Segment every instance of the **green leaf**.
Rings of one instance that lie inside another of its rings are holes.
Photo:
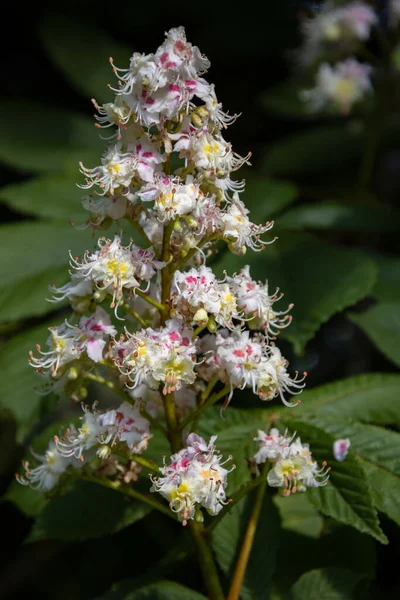
[[[114,88],[118,87],[116,78],[109,62],[109,57],[112,56],[117,66],[123,68],[129,67],[129,60],[132,52],[129,48],[117,42],[105,31],[98,28],[94,25],[60,14],[53,14],[45,17],[41,24],[39,31],[41,40],[48,54],[55,64],[65,75],[70,84],[78,91],[89,97],[102,98],[109,102],[113,99],[112,94],[106,86],[110,83]]]
[[[289,600],[354,600],[354,593],[357,583],[361,580],[361,576],[344,569],[328,568],[324,569],[316,569],[303,574],[290,590]]]
[[[379,424],[400,424],[400,403],[393,400],[400,394],[400,375],[390,374],[368,374],[353,377],[322,386],[303,392],[301,410],[304,417],[313,414],[323,417],[335,418],[339,420],[350,419]]]
[[[400,220],[398,216],[383,211],[381,207],[361,205],[351,205],[328,200],[323,202],[307,203],[291,209],[279,217],[278,223],[280,227],[295,230],[313,229],[320,230],[355,231],[369,232],[397,230],[399,228]]]
[[[276,555],[279,544],[280,521],[277,509],[273,503],[271,497],[267,494],[264,498],[261,514],[257,527],[257,531],[249,560],[243,585],[240,596],[244,600],[252,600],[256,598],[268,598],[271,581],[275,568]],[[232,580],[237,559],[254,500],[256,490],[233,507],[229,513],[218,525],[213,533],[212,544],[218,562],[228,581]]]
[[[290,182],[276,180],[266,177],[252,177],[246,180],[246,190],[244,194],[244,201],[247,207],[250,211],[250,217],[252,221],[258,224],[264,222],[294,202],[298,195],[298,191],[295,185]]]
[[[323,526],[323,520],[318,512],[311,503],[306,494],[299,494],[285,497],[276,494],[273,498],[274,503],[277,507],[280,513],[283,529],[301,534],[308,537],[317,539],[321,534]]]
[[[290,326],[282,331],[281,336],[293,343],[295,351],[299,354],[303,352],[306,344],[315,334],[321,325],[334,314],[355,303],[366,296],[373,287],[376,277],[376,267],[374,262],[362,252],[353,249],[335,247],[304,234],[279,234],[279,239],[251,260],[251,272],[253,279],[267,280],[271,291],[278,287],[285,293],[285,301],[295,303],[292,311],[293,321]],[[214,266],[217,274],[222,275],[225,268],[229,274],[240,269],[250,261],[248,257],[240,257],[226,253]],[[278,305],[278,311],[285,307],[282,300]]]
[[[343,462],[335,462],[332,466],[328,485],[321,487],[308,489],[307,493],[314,506],[324,514],[333,518],[338,521],[354,527],[363,533],[366,533],[383,543],[387,543],[386,537],[380,529],[379,522],[370,487],[361,462],[355,454],[351,451]],[[330,462],[335,437],[309,419],[303,421],[299,418],[288,417],[284,416],[282,420],[283,425],[296,432],[310,445],[314,459],[321,464],[324,460]]]
[[[81,160],[89,167],[99,164],[104,144],[90,119],[80,114],[63,109],[30,102],[24,103],[18,100],[0,102],[0,160],[11,167],[22,171],[37,172],[59,171],[74,166],[78,175],[78,161]]]
[[[48,219],[60,219],[66,222],[75,221],[79,224],[84,223],[86,214],[81,205],[81,200],[84,191],[78,187],[76,183],[82,183],[82,177],[76,170],[76,173],[58,174],[34,178],[22,183],[8,185],[0,189],[0,199],[13,209],[24,214],[39,216]]]
[[[55,496],[48,502],[36,521],[30,536],[30,541],[53,538],[64,540],[81,540],[100,537],[117,531],[130,525],[146,516],[152,510],[147,505],[134,501],[118,492],[90,482],[82,481],[75,481],[71,491],[63,495]]]
[[[33,426],[39,415],[41,398],[34,390],[35,385],[40,387],[42,381],[31,366],[27,362],[29,357],[28,352],[36,347],[36,343],[43,344],[48,336],[48,323],[28,330],[23,333],[12,338],[0,351],[0,368],[2,375],[0,382],[0,402],[2,406],[8,408],[14,415],[18,424],[18,433],[17,438],[19,442]]]
[[[379,300],[386,303],[400,302],[400,259],[381,254],[375,253],[372,255],[378,266],[378,278],[375,286],[372,292],[372,295]]]
[[[52,303],[45,299],[52,296],[47,288],[51,284],[58,286],[65,284],[69,278],[67,269],[64,271],[57,266],[31,276],[26,276],[18,282],[6,287],[0,288],[0,323],[14,321],[28,317],[39,316],[45,315],[59,308],[67,303],[67,301]]]
[[[398,450],[400,446],[400,434],[380,427],[343,421],[338,421],[322,417],[319,413],[317,417],[303,416],[307,422],[321,427],[330,433],[336,438],[350,438],[352,453],[356,455],[362,462],[363,467],[367,474],[374,502],[378,509],[386,514],[396,522],[400,523],[400,509],[398,501],[400,490],[400,459]]]
[[[339,125],[335,126],[323,126],[295,134],[274,144],[266,153],[262,162],[261,168],[264,173],[276,176],[291,177],[312,175],[331,172],[347,163],[355,162],[361,155],[365,140],[364,132],[346,125]]]
[[[206,600],[206,597],[199,593],[175,582],[169,581],[160,581],[133,591],[121,594],[118,592],[118,584],[113,586],[112,590],[97,600]]]
[[[226,459],[231,453],[233,456],[233,462],[236,466],[235,470],[230,473],[228,480],[229,484],[228,489],[228,495],[245,482],[249,480],[249,471],[247,459],[252,457],[254,453],[252,449],[253,445],[253,439],[257,433],[257,429],[266,425],[268,413],[264,410],[242,410],[234,408],[231,406],[221,415],[219,407],[209,408],[200,421],[198,429],[198,433],[207,440],[213,435],[218,435],[217,446]]]
[[[371,307],[362,313],[351,313],[347,315],[349,319],[359,327],[374,343],[381,352],[391,361],[400,367],[400,346],[399,341],[400,337],[400,302],[394,303],[386,303],[382,302]]]

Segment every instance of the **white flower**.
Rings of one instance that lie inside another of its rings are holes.
[[[323,53],[326,48],[334,44],[341,44],[348,50],[354,48],[357,41],[366,41],[369,37],[372,26],[378,22],[378,18],[376,14],[370,6],[362,2],[354,2],[342,7],[335,7],[333,3],[330,1],[324,4],[313,19],[306,21],[303,25],[303,30],[306,38],[305,45],[302,51],[302,58],[304,62],[310,63]]]
[[[127,246],[122,246],[120,238],[116,235],[113,241],[102,238],[98,240],[99,250],[94,253],[86,252],[81,262],[71,257],[71,265],[85,278],[94,282],[99,290],[103,290],[112,295],[111,307],[118,307],[123,298],[123,290],[134,290],[140,287],[140,280],[147,281],[155,274],[156,270],[162,267],[164,263],[155,260],[155,255],[152,247],[142,251],[131,243]]]
[[[268,223],[264,226],[261,225],[257,226],[249,221],[248,215],[249,211],[245,206],[236,193],[234,194],[233,200],[221,218],[222,222],[222,235],[229,243],[229,247],[232,252],[236,254],[245,254],[247,246],[256,252],[264,249],[265,245],[272,242],[263,241],[260,237],[262,235],[273,227],[273,223]]]
[[[100,361],[102,358],[104,348],[107,342],[107,337],[116,335],[117,331],[111,324],[110,319],[106,312],[98,305],[94,314],[89,317],[82,317],[79,323],[79,328],[82,334],[79,344],[81,349],[85,349],[90,359],[96,362]]]
[[[127,332],[119,342],[115,342],[112,352],[114,360],[123,374],[127,376],[132,383],[133,388],[143,383],[154,390],[162,383],[164,394],[180,389],[184,384],[189,385],[193,383],[196,377],[194,370],[195,348],[192,341],[192,332],[188,330],[181,319],[172,319],[167,321],[164,327],[155,330],[150,328],[131,334]]]
[[[216,515],[227,502],[225,491],[227,484],[227,476],[229,472],[223,466],[222,457],[216,454],[214,443],[217,436],[213,436],[208,444],[199,436],[192,433],[187,439],[185,448],[171,457],[171,462],[160,469],[163,476],[158,478],[152,478],[153,485],[150,491],[159,493],[168,500],[171,510],[177,513],[184,526],[188,519],[202,519],[198,511],[200,507],[204,507],[210,515]]]
[[[59,453],[55,442],[51,441],[44,455],[40,456],[32,451],[33,456],[42,464],[32,469],[27,461],[22,462],[25,470],[24,476],[17,475],[17,481],[23,485],[29,485],[33,488],[46,492],[51,490],[57,483],[60,477],[67,469],[71,465],[76,467],[80,465],[79,461],[68,458]]]
[[[333,452],[334,456],[337,461],[342,462],[346,457],[348,453],[351,443],[349,439],[339,439],[334,441],[333,448]]]
[[[253,439],[260,442],[260,447],[254,458],[255,462],[258,464],[264,463],[267,459],[273,461],[282,458],[287,458],[290,453],[290,445],[293,438],[288,437],[286,434],[282,435],[277,428],[272,428],[268,434],[261,430],[258,430],[258,435]]]
[[[50,371],[54,378],[57,374],[59,368],[75,360],[80,357],[82,350],[79,345],[80,331],[76,327],[69,326],[66,322],[56,327],[49,327],[50,335],[46,342],[50,350],[46,352],[41,351],[40,345],[37,345],[37,349],[41,357],[39,358],[34,357],[32,352],[29,353],[30,355],[29,363],[40,373],[46,371]]]
[[[93,293],[93,282],[87,279],[81,273],[71,274],[71,281],[59,288],[52,285],[49,286],[49,291],[53,293],[53,298],[48,300],[51,302],[58,302],[67,299],[69,300],[73,309],[77,312],[83,312],[86,310],[92,299]]]
[[[260,366],[259,377],[257,384],[257,393],[262,400],[271,400],[279,395],[283,403],[287,406],[292,407],[299,403],[299,401],[292,403],[287,401],[284,396],[285,392],[292,394],[300,394],[305,386],[304,381],[307,375],[306,371],[301,378],[297,372],[292,379],[287,371],[288,361],[282,355],[278,347],[271,345],[268,350],[269,354],[268,359],[263,361]]]
[[[184,215],[190,213],[194,210],[198,199],[203,197],[203,193],[200,190],[198,185],[193,182],[193,177],[188,177],[185,183],[180,182],[179,178],[161,176],[157,179],[154,184],[149,184],[137,192],[142,201],[147,201],[154,200],[158,219],[162,222],[176,218],[179,215]]]
[[[94,409],[91,412],[88,407],[82,405],[84,412],[84,416],[80,418],[83,420],[83,425],[76,430],[72,425],[62,437],[55,436],[55,443],[60,454],[65,457],[74,457],[84,463],[84,457],[83,453],[91,449],[95,446],[102,443],[102,437],[107,431],[100,418],[100,413]]]
[[[350,58],[345,61],[337,63],[333,67],[327,63],[321,64],[317,73],[316,82],[316,88],[309,90],[303,90],[301,93],[301,98],[310,103],[310,110],[316,111],[322,108],[325,104],[331,105],[344,114],[348,114],[355,103],[363,99],[366,93],[372,90],[370,79],[371,70],[370,66],[359,62],[352,58]]]
[[[200,54],[198,49],[187,42],[183,26],[171,29],[166,35],[166,40],[158,49],[155,54],[143,55],[136,53],[132,56],[129,69],[120,69],[115,67],[111,58],[113,69],[120,81],[120,88],[116,91],[138,119],[146,126],[157,125],[161,124],[164,120],[173,118],[182,110],[188,110],[192,97],[196,95],[201,98],[209,94],[209,84],[199,76],[209,65],[208,60]]]
[[[139,409],[130,405],[126,401],[117,408],[119,409],[108,411],[99,416],[99,421],[106,429],[107,433],[102,436],[101,442],[106,445],[112,441],[112,445],[117,441],[124,442],[131,451],[135,453],[142,453],[147,447],[148,441],[152,436],[149,430],[149,422],[140,413]]]
[[[96,197],[90,196],[86,196],[82,198],[82,207],[91,213],[91,216],[88,221],[88,225],[97,226],[99,225],[108,217],[114,220],[118,220],[124,217],[126,213],[128,202],[127,198],[122,195],[118,196],[100,196]]]
[[[273,304],[281,299],[284,294],[278,295],[279,289],[277,289],[273,295],[268,295],[268,281],[264,285],[251,279],[249,266],[245,266],[239,273],[227,278],[236,300],[238,306],[249,321],[249,327],[260,329],[264,329],[266,334],[277,335],[281,329],[290,325],[292,318],[286,313],[294,306],[290,304],[288,310],[276,312],[272,308]]]

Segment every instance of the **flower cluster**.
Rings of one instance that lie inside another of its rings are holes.
[[[140,413],[138,409],[125,402],[117,408],[102,412],[83,406],[84,414],[81,418],[83,422],[81,427],[77,428],[72,425],[61,437],[55,436],[49,445],[43,457],[32,452],[35,458],[40,464],[32,469],[26,460],[23,464],[26,475],[17,477],[20,483],[46,492],[54,488],[62,474],[66,472],[69,467],[80,468],[84,463],[89,462],[96,456],[100,459],[107,459],[112,453],[112,449],[118,441],[126,446],[130,452],[141,453],[147,448],[148,440],[152,437],[149,431],[149,423]]]
[[[309,64],[322,61],[317,68],[315,87],[309,90],[303,90],[300,94],[301,99],[308,103],[310,111],[317,111],[325,107],[345,115],[349,113],[354,104],[363,100],[367,93],[372,91],[370,77],[372,73],[372,69],[370,65],[359,62],[354,55],[363,43],[367,42],[371,34],[371,30],[378,22],[378,17],[371,6],[363,2],[355,1],[345,5],[336,6],[334,2],[327,2],[319,10],[314,17],[303,24],[303,30],[305,39],[301,54],[303,63]],[[331,56],[335,64],[326,62],[326,58]],[[336,63],[338,57],[348,57]]]
[[[192,433],[187,438],[185,447],[177,453],[171,456],[171,462],[160,469],[162,477],[152,478],[153,485],[150,491],[159,493],[169,501],[169,505],[172,511],[176,512],[184,526],[189,519],[203,520],[200,507],[204,507],[209,514],[216,515],[228,501],[225,492],[229,471],[222,466],[232,458],[230,457],[222,463],[222,457],[217,453],[214,443],[218,436],[212,436],[208,444],[197,434]]]
[[[100,164],[92,168],[79,164],[86,181],[80,185],[87,191],[81,204],[90,213],[86,225],[101,230],[113,227],[113,234],[98,239],[97,246],[78,257],[70,253],[70,281],[61,287],[50,286],[52,301],[69,300],[74,315],[59,326],[51,327],[47,350],[31,353],[30,364],[48,379],[50,389],[73,400],[85,399],[91,381],[126,399],[119,408],[102,411],[85,407],[81,427],[71,427],[51,442],[35,468],[24,462],[25,473],[18,481],[46,491],[54,488],[62,474],[85,465],[85,476],[115,476],[123,468],[125,484],[137,480],[138,468],[134,463],[152,438],[149,423],[167,436],[175,453],[152,480],[152,491],[162,494],[184,525],[190,519],[202,520],[202,509],[215,516],[225,503],[228,471],[214,444],[216,435],[207,443],[194,432],[187,435],[186,424],[196,423],[203,410],[221,398],[229,402],[235,389],[249,388],[264,401],[279,397],[286,406],[296,405],[286,397],[303,391],[305,374],[290,376],[287,363],[274,339],[291,321],[291,303],[286,310],[275,309],[283,294],[263,282],[252,279],[249,266],[218,279],[206,263],[218,242],[235,255],[244,255],[248,248],[260,252],[270,241],[266,235],[274,223],[254,224],[241,197],[246,183],[236,179],[235,172],[250,161],[250,153],[240,157],[224,138],[225,131],[238,117],[224,112],[212,85],[203,78],[210,63],[186,38],[184,28],[173,28],[153,55],[133,54],[128,69],[119,69],[110,61],[118,81],[114,101],[100,107],[95,101],[98,128],[115,128]],[[303,445],[291,441],[288,458],[308,463],[295,481],[294,468],[282,484],[292,489],[321,479]],[[122,220],[137,231],[143,245],[126,240]],[[157,472],[157,468],[143,456],[137,462]]]
[[[277,428],[272,428],[268,434],[260,429],[255,441],[260,442],[260,447],[254,457],[255,464],[261,464],[270,461],[273,465],[267,476],[268,484],[273,487],[278,487],[282,492],[284,496],[288,496],[292,493],[303,492],[309,487],[319,487],[327,484],[329,478],[328,474],[330,469],[323,463],[322,468],[314,461],[308,444],[302,444],[300,437],[288,436],[286,432],[282,435]]]

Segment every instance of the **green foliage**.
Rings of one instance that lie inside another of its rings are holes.
[[[267,177],[257,177],[251,176],[246,182],[246,189],[243,196],[246,205],[250,210],[250,216],[253,222],[258,223],[262,223],[280,213],[294,202],[298,195],[298,191],[295,185],[286,181],[277,180]]]
[[[305,203],[290,209],[280,216],[278,222],[279,227],[295,230],[313,229],[320,230],[373,232],[380,231],[396,231],[400,224],[400,217],[396,214],[391,214],[374,205],[352,204],[337,201],[329,200],[315,203]]]
[[[389,303],[381,302],[370,308],[362,313],[350,313],[348,316],[352,322],[362,329],[384,355],[398,366],[400,366],[400,347],[399,343],[400,329],[400,302],[396,302]]]
[[[276,555],[279,544],[280,524],[279,514],[272,501],[271,496],[267,494],[264,498],[260,519],[257,526],[257,530],[248,565],[240,597],[244,600],[252,600],[256,598],[268,597],[272,578],[275,568]],[[212,543],[218,563],[225,575],[229,583],[232,579],[242,540],[251,511],[254,500],[254,495],[258,492],[254,492],[236,504],[233,508],[214,530],[213,534]]]
[[[285,417],[281,420],[283,425],[294,431],[311,445],[313,457],[320,463],[327,461],[332,467],[328,486],[313,488],[308,491],[309,497],[313,504],[324,514],[344,523],[354,527],[363,533],[368,533],[383,543],[387,543],[386,537],[380,529],[377,511],[374,505],[372,493],[361,462],[354,453],[350,452],[344,461],[332,463],[333,457],[333,445],[335,437],[326,430],[316,424],[316,420],[289,417]]]
[[[83,177],[76,171],[33,178],[23,183],[13,184],[0,188],[0,199],[13,209],[25,215],[42,217],[44,219],[58,219],[66,222],[74,221],[78,224],[84,223],[85,215],[80,202],[84,192],[75,184],[83,182]]]
[[[284,497],[277,494],[273,498],[274,504],[279,510],[283,529],[316,539],[320,537],[323,527],[323,519],[309,500],[307,494],[302,494],[292,495],[288,497]]]
[[[295,350],[299,354],[303,352],[306,344],[313,337],[320,326],[334,314],[353,304],[364,297],[371,291],[376,279],[376,267],[373,261],[360,251],[348,248],[338,248],[303,234],[286,234],[279,235],[279,240],[251,261],[251,272],[254,279],[268,280],[269,288],[272,292],[277,285],[294,304],[292,312],[293,321],[289,328],[283,330],[281,336],[293,343]],[[215,265],[216,272],[221,275],[225,269],[229,273],[237,271],[248,263],[248,257],[237,257],[227,252]]]
[[[197,592],[172,581],[161,581],[121,595],[118,590],[118,586],[115,586],[115,589],[99,598],[98,600],[206,600],[206,597]]]
[[[209,439],[213,435],[218,435],[218,448],[226,458],[231,454],[234,456],[232,462],[236,467],[229,477],[229,482],[228,493],[231,493],[241,485],[249,480],[249,472],[248,461],[254,453],[252,450],[253,446],[253,439],[257,433],[257,429],[266,426],[268,413],[262,410],[242,410],[236,409],[230,406],[222,415],[220,408],[209,409],[201,419],[199,424],[198,433],[206,439]]]
[[[318,569],[310,571],[301,576],[299,580],[295,583],[290,592],[289,600],[353,600],[353,594],[357,584],[360,580],[359,576],[345,569],[327,568],[325,569]]]
[[[0,350],[0,368],[2,375],[0,382],[0,404],[11,411],[18,423],[18,440],[21,441],[26,433],[36,424],[40,413],[41,397],[34,390],[35,385],[40,387],[41,380],[27,362],[29,350],[34,350],[37,343],[44,344],[48,334],[45,323],[15,337]]]
[[[128,64],[133,49],[117,42],[103,30],[96,27],[92,24],[85,23],[80,20],[73,19],[61,14],[47,15],[42,22],[39,30],[41,41],[54,64],[63,72],[71,85],[85,96],[100,98],[101,102],[111,100],[107,87],[108,83],[117,88],[117,80],[109,63],[109,57],[112,56],[116,65],[124,67]]]
[[[74,168],[76,172],[80,159],[89,166],[97,164],[104,144],[95,133],[93,122],[88,118],[78,113],[57,107],[43,105],[32,102],[28,104],[18,101],[3,101],[0,105],[0,160],[9,166],[23,172],[54,172]]]
[[[364,132],[358,128],[347,125],[337,125],[335,126],[320,126],[316,128],[295,134],[282,141],[276,143],[265,153],[262,164],[262,171],[270,175],[286,177],[301,177],[333,171],[345,163],[350,163],[355,161],[361,156],[365,138]]]
[[[353,377],[304,391],[301,397],[302,403],[297,409],[296,418],[300,415],[305,418],[312,416],[327,417],[341,421],[348,419],[383,425],[388,424],[400,424],[400,404],[394,400],[399,395],[400,387],[400,375],[394,374],[367,374]]]
[[[54,538],[62,540],[80,540],[92,538],[98,538],[117,531],[134,523],[148,514],[151,509],[146,505],[140,502],[134,501],[122,494],[94,483],[83,481],[76,481],[68,492],[63,495],[54,496],[47,504],[37,518],[30,536],[30,541],[36,541],[42,539]]]

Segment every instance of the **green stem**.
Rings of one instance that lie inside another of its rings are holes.
[[[238,600],[240,596],[240,592],[242,587],[243,581],[253,545],[261,512],[265,491],[267,486],[266,471],[270,464],[265,462],[262,475],[264,479],[260,484],[256,493],[255,499],[252,511],[246,530],[239,556],[237,562],[235,571],[227,599],[228,600]]]
[[[207,324],[204,325],[200,326],[199,326],[195,329],[193,333],[193,337],[195,337],[199,335],[207,326]]]
[[[173,519],[176,521],[178,519],[173,512],[166,506],[162,504],[150,496],[145,495],[131,487],[128,486],[117,480],[112,481],[112,480],[103,478],[98,476],[86,473],[80,472],[77,478],[87,481],[95,483],[116,491],[140,501],[155,509]]]
[[[147,243],[152,247],[156,254],[157,254],[152,242],[148,237],[143,228],[141,227],[137,221],[132,218],[128,216],[123,217],[142,235]]]
[[[178,452],[181,447],[181,438],[179,425],[176,410],[174,395],[173,393],[168,393],[163,396],[163,400],[164,410],[167,426],[168,438],[170,442],[172,452],[174,453]]]
[[[153,299],[140,290],[136,289],[135,294],[140,297],[148,303],[162,312],[165,310],[165,306],[162,304]]]
[[[134,401],[129,395],[117,386],[111,380],[107,379],[100,375],[88,372],[89,373],[85,373],[84,378],[90,381],[95,382],[109,389],[122,398],[127,402],[133,405]]]
[[[210,546],[206,537],[206,532],[202,523],[199,523],[195,521],[190,521],[188,525],[196,545],[199,563],[210,600],[224,600],[224,595],[221,587],[217,570]]]
[[[226,385],[221,391],[216,393],[209,397],[207,401],[203,402],[198,408],[190,413],[181,423],[181,430],[194,420],[201,416],[201,414],[211,406],[230,392],[230,385]]]
[[[243,485],[232,495],[230,503],[225,506],[213,519],[210,524],[207,528],[207,532],[212,532],[216,528],[219,523],[232,509],[243,497],[253,489],[260,485],[266,479],[264,475],[260,475]]]
[[[122,305],[123,309],[136,319],[143,327],[147,327],[147,324],[141,316],[130,306],[126,303],[124,302]]]

